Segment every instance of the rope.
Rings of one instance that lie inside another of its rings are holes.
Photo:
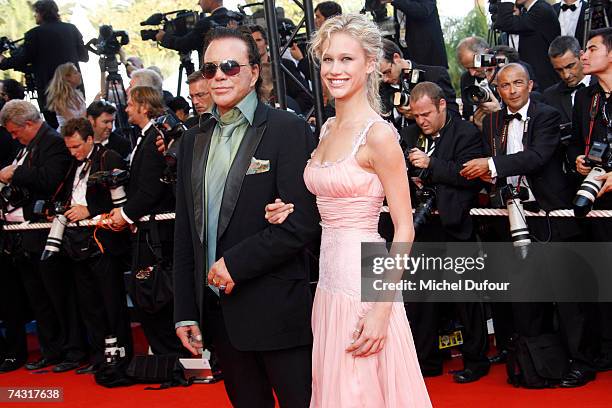
[[[18,231],[48,229],[51,227],[51,223],[35,223],[26,222],[18,224],[2,225],[3,230],[8,231]],[[111,222],[106,218],[97,219],[86,220],[68,224],[66,227],[95,227],[109,229],[113,228],[107,226]],[[475,216],[499,216],[508,217],[508,211],[504,209],[474,208],[470,210],[470,215]],[[592,210],[587,215],[588,218],[612,218],[612,210]],[[547,215],[550,217],[564,217],[562,218],[574,217],[574,210],[554,210]],[[175,220],[175,213],[155,214],[155,220],[160,221]],[[536,213],[534,212],[525,211],[526,216],[531,217],[545,217],[546,213],[542,211]],[[381,213],[388,213],[389,209],[387,205],[381,208]],[[142,216],[139,221],[149,221],[150,215]]]

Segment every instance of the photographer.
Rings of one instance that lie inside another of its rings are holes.
[[[199,117],[211,109],[213,104],[209,89],[208,84],[201,71],[199,70],[188,76],[187,81],[189,89],[189,97],[193,104],[195,111],[197,120],[190,126],[186,122],[186,127],[190,128],[194,125],[198,124]]]
[[[171,265],[173,246],[173,222],[139,221],[142,216],[173,211],[174,201],[170,185],[164,183],[160,180],[166,167],[163,156],[157,149],[155,143],[157,137],[161,132],[153,121],[164,114],[164,107],[160,90],[142,85],[130,88],[126,110],[129,122],[140,129],[140,134],[130,160],[130,176],[128,184],[128,198],[122,207],[114,208],[111,212],[111,219],[114,227],[119,228],[129,226],[138,227],[133,244],[134,262],[132,269],[132,280],[147,276],[147,273],[171,273],[161,268],[149,269],[154,265],[163,261],[163,265]],[[166,299],[166,303],[158,308],[144,310],[143,305],[134,302],[147,339],[154,354],[179,354],[184,351],[174,332],[172,299]],[[156,248],[161,250],[162,260],[157,259]]]
[[[402,58],[402,54],[400,49],[397,44],[387,39],[383,39],[383,58],[380,64],[380,70],[382,74],[383,85],[382,83],[380,89],[382,99],[383,109],[388,115],[392,114],[392,119],[396,124],[400,128],[404,126],[407,120],[411,120],[410,109],[408,102],[407,93],[411,89],[404,89],[403,82],[410,82],[410,86],[417,85],[409,80],[405,81],[406,76],[410,74],[415,71],[421,71],[417,82],[429,81],[437,84],[443,91],[449,113],[453,115],[459,115],[459,110],[456,101],[456,95],[451,83],[447,69],[441,66],[428,66],[419,64],[413,61]],[[407,94],[402,97],[404,104],[394,104],[394,94],[398,91]]]
[[[162,47],[182,52],[198,51],[199,61],[201,61],[201,56],[204,44],[204,39],[208,31],[215,26],[227,26],[234,20],[235,16],[227,8],[223,7],[223,0],[198,0],[203,13],[209,13],[209,15],[198,20],[195,26],[187,35],[180,37],[170,34],[160,29],[154,39],[159,42]]]
[[[115,335],[122,346],[131,354],[131,333],[123,280],[122,256],[129,252],[129,237],[126,231],[117,233],[101,230],[97,232],[94,239],[94,229],[85,227],[73,227],[64,229],[63,233],[58,237],[61,242],[61,249],[58,254],[43,262],[45,272],[51,275],[59,273],[60,268],[72,271],[74,288],[76,289],[76,303],[87,333],[90,364],[76,370],[77,374],[94,373],[104,361],[105,335]],[[94,142],[94,133],[90,122],[86,118],[70,119],[62,128],[62,135],[66,146],[73,158],[61,189],[51,200],[56,212],[59,207],[55,204],[60,202],[62,214],[71,222],[85,220],[110,211],[118,196],[125,200],[123,186],[110,187],[101,182],[95,182],[101,171],[110,171],[125,168],[125,163],[118,154]],[[102,254],[96,242],[100,242],[104,251]],[[74,368],[78,367],[79,362],[72,362]],[[80,324],[77,320],[71,324]]]
[[[396,34],[395,38],[399,39],[401,47],[405,50],[404,56],[426,65],[448,67],[448,64],[441,25],[435,0],[378,0],[383,4],[391,3],[394,8],[396,25]]]
[[[525,10],[519,13],[515,13],[515,0],[501,0],[498,6],[497,17],[493,27],[509,34],[509,45],[518,51],[522,60],[530,64],[534,69],[537,81],[544,90],[557,82],[557,77],[549,61],[545,58],[549,45],[561,32],[558,18],[551,5],[544,0],[516,0],[516,7]]]
[[[3,168],[11,163],[19,150],[23,147],[17,140],[13,139],[10,133],[2,126],[0,126],[0,169]],[[0,81],[0,110],[6,102],[15,99],[22,100],[25,96],[25,91],[22,85],[14,79],[6,79]]]
[[[55,130],[41,120],[38,110],[29,102],[18,100],[8,101],[0,112],[0,122],[23,146],[12,164],[0,170],[0,182],[9,186],[3,188],[3,197],[7,198],[3,205],[3,217],[6,222],[20,223],[26,221],[39,221],[43,218],[34,214],[34,205],[37,200],[49,200],[57,189],[67,171],[70,161],[70,156],[63,142]],[[25,366],[31,370],[37,370],[59,363],[63,360],[79,360],[83,355],[70,355],[69,333],[61,323],[63,318],[54,306],[52,299],[57,299],[57,291],[71,282],[65,271],[49,277],[42,272],[40,259],[48,232],[44,230],[33,230],[8,235],[15,260],[15,270],[6,270],[6,275],[20,275],[37,322],[38,337],[41,346],[42,358]],[[24,299],[16,299],[7,318],[7,328],[14,330],[23,330],[23,309],[20,304]],[[16,369],[25,362],[25,356],[19,355],[13,363]],[[2,286],[9,282],[9,278],[3,278]],[[22,339],[25,343],[25,332]],[[17,296],[17,292],[10,295]]]
[[[402,142],[409,149],[410,173],[415,184],[421,184],[423,189],[432,189],[435,193],[435,205],[439,213],[439,219],[432,219],[424,226],[418,203],[414,219],[417,241],[446,242],[471,242],[475,240],[475,231],[469,211],[475,205],[480,183],[464,179],[459,174],[463,164],[472,159],[483,156],[482,137],[474,126],[447,112],[447,105],[441,88],[432,82],[424,82],[415,86],[410,97],[410,109],[417,123],[401,130]],[[462,331],[464,342],[463,349],[464,369],[454,375],[454,381],[461,383],[472,382],[487,374],[489,369],[489,362],[486,356],[487,344],[486,320],[482,303],[457,303],[454,308],[465,329]],[[434,303],[407,303],[406,307],[415,335],[415,342],[422,370],[427,374],[437,374],[442,372],[442,357],[437,348],[438,328],[441,305]]]
[[[56,68],[63,63],[72,62],[79,69],[78,61],[88,62],[89,58],[87,51],[83,43],[82,35],[74,25],[60,21],[58,8],[55,2],[51,0],[39,0],[32,5],[38,26],[25,33],[23,49],[19,54],[7,59],[0,55],[0,69],[16,69],[21,71],[25,70],[28,65],[32,66],[36,87],[38,103],[47,123],[53,128],[57,128],[58,124],[54,113],[46,109],[45,91],[54,74]]]
[[[93,129],[94,142],[103,146],[119,154],[122,159],[127,160],[131,152],[130,142],[123,136],[113,131],[113,127],[117,111],[114,105],[105,101],[93,101],[87,108],[87,117]]]

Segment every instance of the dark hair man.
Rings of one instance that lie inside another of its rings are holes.
[[[9,205],[3,209],[3,219],[8,222],[36,221],[44,219],[33,212],[36,200],[50,200],[66,173],[70,162],[70,156],[62,140],[54,129],[41,120],[39,111],[29,101],[13,100],[6,103],[0,112],[0,124],[5,127],[10,134],[24,146],[17,155],[12,164],[0,170],[0,183],[13,187],[25,189],[29,192],[29,197]],[[11,264],[6,265],[7,272],[2,275],[7,278],[0,287],[12,288],[10,278],[19,275],[29,299],[35,300],[30,304],[38,324],[38,334],[42,355],[39,360],[25,365],[27,369],[36,370],[57,364],[63,361],[78,361],[84,356],[75,349],[69,350],[69,334],[67,328],[60,324],[62,316],[57,314],[53,305],[55,301],[63,302],[62,295],[56,290],[70,284],[69,276],[64,273],[51,276],[44,274],[40,261],[48,231],[39,230],[10,234],[8,238],[19,244],[14,252],[15,268],[11,271]],[[12,334],[11,359],[2,370],[9,371],[21,367],[27,357],[24,326],[25,322],[24,310],[19,299],[19,292],[0,297],[8,301],[7,328]]]
[[[216,28],[208,38],[202,71],[207,79],[213,101],[212,118],[184,133],[179,149],[174,263],[176,332],[185,347],[196,355],[204,334],[215,349],[224,373],[224,383],[231,402],[236,408],[274,405],[273,389],[281,406],[307,407],[310,399],[311,381],[311,332],[310,328],[311,298],[308,287],[308,268],[303,256],[304,247],[319,235],[317,211],[314,200],[305,187],[302,173],[310,151],[314,146],[314,138],[305,122],[290,113],[271,108],[257,99],[260,67],[259,53],[252,36],[236,30]],[[269,225],[259,211],[281,194],[289,202],[296,203],[292,218],[281,225]]]
[[[557,77],[549,61],[543,57],[547,53],[550,43],[561,34],[558,18],[551,5],[544,0],[515,0],[500,0],[497,17],[494,27],[509,34],[509,45],[518,50],[522,60],[531,65],[535,72],[536,78],[543,90],[557,83]],[[514,13],[515,6],[526,10],[518,14]]]
[[[425,72],[420,73],[420,81],[427,81],[436,83],[443,90],[448,110],[453,114],[459,115],[459,110],[456,101],[456,95],[451,83],[447,68],[440,66],[427,66],[408,59],[404,59],[398,45],[387,39],[383,39],[383,58],[380,64],[380,70],[382,74],[381,94],[383,102],[383,110],[389,114],[393,114],[393,119],[395,119],[396,112],[393,108],[393,94],[399,90],[399,86],[402,74],[410,72],[410,70],[421,70]],[[396,106],[397,116],[402,115],[395,122],[400,124],[400,129],[404,124],[404,118],[409,119],[411,118],[409,106]]]
[[[314,12],[315,22],[315,28],[319,29],[324,22],[326,20],[334,16],[342,14],[342,7],[337,3],[333,1],[323,1],[315,6]]]
[[[440,242],[459,241],[475,241],[475,229],[468,211],[476,204],[477,193],[480,188],[479,182],[465,180],[459,175],[462,165],[472,159],[483,156],[482,139],[477,127],[447,112],[447,105],[442,89],[432,82],[424,82],[415,86],[410,97],[410,104],[416,123],[402,130],[402,141],[409,148],[410,172],[415,188],[433,188],[436,193],[436,204],[439,214],[439,222],[433,219],[417,231],[416,240]],[[454,380],[462,384],[475,381],[489,372],[489,362],[485,353],[487,346],[487,329],[483,306],[479,303],[457,303],[454,309],[465,328],[463,349],[464,369],[454,375]],[[437,346],[440,306],[435,303],[406,303],[406,309],[415,333],[415,341],[422,371],[426,375],[441,375],[443,358]]]
[[[117,111],[114,105],[105,101],[94,101],[88,106],[86,114],[89,121],[93,129],[94,142],[102,145],[109,149],[114,151],[120,155],[123,159],[127,159],[132,150],[129,140],[117,133],[113,131],[113,127]]]
[[[87,51],[83,43],[82,35],[74,25],[60,21],[57,4],[51,0],[38,0],[33,5],[37,26],[24,34],[23,52],[7,59],[0,55],[0,69],[15,69],[23,71],[31,64],[35,80],[39,106],[47,122],[52,128],[57,128],[57,120],[54,112],[46,110],[45,92],[48,84],[54,75],[56,67],[67,62],[72,62],[79,69],[78,61],[88,62],[89,58]]]
[[[117,227],[132,225],[137,226],[137,232],[133,241],[134,261],[132,268],[133,273],[144,271],[156,263],[156,255],[150,243],[155,241],[154,246],[160,246],[162,260],[170,265],[173,245],[172,236],[173,226],[172,222],[139,222],[144,215],[171,211],[175,208],[171,186],[160,181],[166,167],[163,156],[157,149],[155,142],[160,133],[153,120],[162,115],[165,110],[160,90],[144,86],[137,86],[130,89],[126,110],[129,122],[141,130],[130,159],[130,178],[127,186],[128,194],[127,201],[120,207],[114,208],[110,214],[113,225]],[[144,310],[143,305],[134,302],[147,339],[154,354],[181,354],[183,350],[174,333],[172,322],[173,309],[171,301],[153,310]],[[163,269],[159,268],[155,272],[166,273]]]

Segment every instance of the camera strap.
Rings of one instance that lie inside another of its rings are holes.
[[[592,98],[590,112],[589,132],[587,136],[585,147],[585,156],[588,155],[593,130],[596,117],[599,109],[600,101],[601,96],[599,92],[596,92]]]

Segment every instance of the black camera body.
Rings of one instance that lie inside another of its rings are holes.
[[[63,215],[70,207],[64,203],[59,201],[43,200],[37,200],[34,205],[33,213],[37,215],[46,217],[51,216]]]
[[[98,55],[103,55],[108,57],[112,57],[119,53],[121,47],[129,43],[129,34],[125,31],[115,31],[111,25],[101,25],[99,29],[99,36],[96,42],[97,50]]]
[[[157,13],[152,15],[144,21],[140,22],[140,26],[162,26],[163,31],[167,34],[178,36],[183,36],[190,32],[195,26],[199,19],[199,15],[196,11],[182,10],[178,10],[166,13]],[[143,41],[151,40],[155,41],[155,37],[159,30],[159,29],[147,29],[141,30],[141,37]],[[175,18],[168,18],[174,14]]]
[[[529,191],[525,188],[519,189],[512,185],[505,185],[489,195],[490,199],[491,207],[496,208],[506,208],[508,201],[517,199],[520,201],[524,201],[528,200],[529,196]]]
[[[11,206],[15,208],[23,207],[24,204],[27,203],[30,197],[30,192],[25,188],[12,185],[4,185],[0,183],[0,204],[2,208],[7,208],[5,207]]]
[[[167,150],[164,153],[164,158],[166,167],[160,181],[169,184],[176,183],[177,174],[176,173],[177,169],[178,141],[182,136],[186,129],[186,128],[182,122],[172,114],[167,114],[157,118],[155,121],[156,128],[162,133]]]
[[[127,184],[129,180],[129,172],[126,170],[121,170],[118,169],[114,170],[99,171],[92,174],[88,177],[87,184],[88,187],[95,186],[99,186],[106,189],[113,189]]]
[[[492,68],[500,67],[508,63],[508,58],[505,56],[499,56],[495,54],[475,54],[473,62],[473,68]]]
[[[360,11],[361,14],[366,14],[364,13],[370,12],[373,18],[373,22],[379,23],[385,21],[388,17],[387,9],[385,4],[381,3],[380,0],[365,0],[363,8]]]
[[[489,85],[487,80],[485,79],[478,84],[471,85],[467,87],[462,91],[468,101],[475,105],[480,105],[484,103],[491,102],[495,97],[495,92],[493,88]]]
[[[436,195],[435,188],[426,185],[421,188],[416,190],[415,196],[417,204],[413,217],[413,224],[416,232],[418,232],[431,216],[435,209]]]
[[[585,158],[585,165],[589,167],[600,167],[607,171],[612,171],[612,149],[610,143],[604,142],[594,141],[591,146],[588,154]]]
[[[404,107],[409,105],[410,99],[410,93],[413,88],[420,82],[424,81],[423,76],[425,71],[416,69],[402,69],[398,83],[400,87],[399,91],[395,92],[393,96],[393,105],[397,107]]]
[[[0,54],[2,54],[7,51],[12,55],[18,50],[21,48],[15,44],[20,40],[15,41],[11,41],[8,37],[4,36],[0,38]]]

